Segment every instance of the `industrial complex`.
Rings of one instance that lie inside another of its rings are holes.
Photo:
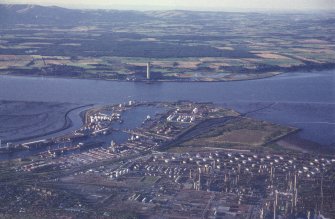
[[[62,136],[50,139],[43,139],[19,144],[7,143],[1,149],[1,153],[13,156],[10,169],[3,162],[1,167],[2,187],[1,195],[4,201],[1,205],[0,215],[4,217],[10,215],[38,217],[46,217],[53,215],[64,217],[149,218],[275,218],[334,218],[334,187],[335,157],[273,148],[266,145],[295,131],[295,128],[287,128],[264,122],[262,124],[269,133],[261,137],[263,141],[258,145],[246,147],[243,142],[223,141],[219,144],[208,144],[209,140],[214,142],[224,136],[228,139],[232,134],[242,130],[246,133],[260,133],[259,121],[253,121],[234,111],[216,106],[210,103],[195,103],[184,101],[173,103],[163,102],[143,103],[130,101],[119,105],[93,107],[87,110],[83,118],[84,124],[80,129]],[[194,139],[203,146],[199,147],[190,145]],[[148,78],[150,78],[150,67],[148,63]],[[221,133],[214,133],[220,130],[226,130]]]

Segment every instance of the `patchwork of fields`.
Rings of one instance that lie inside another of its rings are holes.
[[[13,7],[0,6],[0,12],[7,13],[7,17],[13,16],[17,20],[10,20],[2,19],[0,23],[0,74],[57,76],[64,77],[97,78],[115,80],[145,80],[146,65],[148,61],[152,62],[152,80],[212,81],[256,79],[271,76],[284,72],[304,70],[320,70],[330,68],[334,68],[335,44],[333,23],[334,15],[325,13],[321,14],[281,14],[247,13],[203,12],[177,11],[150,11],[146,12],[124,11],[86,11],[58,8],[65,16],[55,19],[44,12],[48,11],[53,12],[54,8],[42,7],[31,7],[22,12],[24,5]],[[79,16],[83,19],[79,20],[71,18]],[[77,15],[85,12],[85,17]],[[50,24],[44,24],[47,18]]]

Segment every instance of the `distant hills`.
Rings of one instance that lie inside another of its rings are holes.
[[[247,17],[252,15],[252,19],[262,18],[265,13],[247,12],[249,13],[227,12],[217,12],[173,10],[165,11],[145,11],[123,10],[106,10],[98,9],[94,10],[74,9],[70,9],[54,6],[45,6],[22,4],[0,4],[0,25],[22,24],[51,25],[84,25],[99,22],[103,23],[106,22],[138,22],[150,20],[167,20],[196,21],[205,21],[213,19],[224,19],[228,18],[233,14],[242,17]],[[334,20],[329,21],[334,23]],[[279,14],[272,14],[277,16]]]
[[[231,12],[199,12],[178,10],[166,11],[143,11],[121,10],[94,10],[70,9],[53,6],[45,6],[21,4],[15,4],[11,5],[7,4],[0,4],[0,25],[25,24],[48,25],[85,25],[97,22],[105,23],[106,22],[138,22],[150,20],[180,20],[185,21],[196,20],[200,20],[204,21],[213,18],[227,18]],[[252,13],[255,17],[258,13]]]
[[[58,7],[53,6],[49,7],[34,5],[8,5],[0,4],[0,24],[5,25],[18,24],[57,25],[72,25],[87,24],[96,21],[102,22],[119,21],[127,22],[144,20],[149,19],[149,16],[143,13],[135,11],[104,10],[89,10],[69,9]]]

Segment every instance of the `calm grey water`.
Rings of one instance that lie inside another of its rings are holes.
[[[241,112],[247,112],[268,106],[263,110],[248,114],[251,116],[283,124],[292,125],[303,129],[300,135],[304,138],[328,145],[335,144],[334,136],[335,130],[335,70],[330,71],[295,73],[286,74],[271,78],[258,80],[233,82],[189,83],[170,82],[149,84],[143,83],[123,82],[92,80],[67,79],[0,76],[0,100],[41,101],[64,102],[86,104],[110,104],[126,102],[130,100],[147,101],[165,101],[188,100],[203,102],[210,102],[231,107]]]

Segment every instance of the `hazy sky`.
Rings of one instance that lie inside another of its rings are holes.
[[[179,9],[202,10],[254,10],[261,9],[284,10],[335,10],[335,0],[85,0],[19,0],[0,0],[0,3],[25,3],[29,4],[52,5],[86,8],[104,8],[127,9],[138,9],[142,10],[161,9]]]

